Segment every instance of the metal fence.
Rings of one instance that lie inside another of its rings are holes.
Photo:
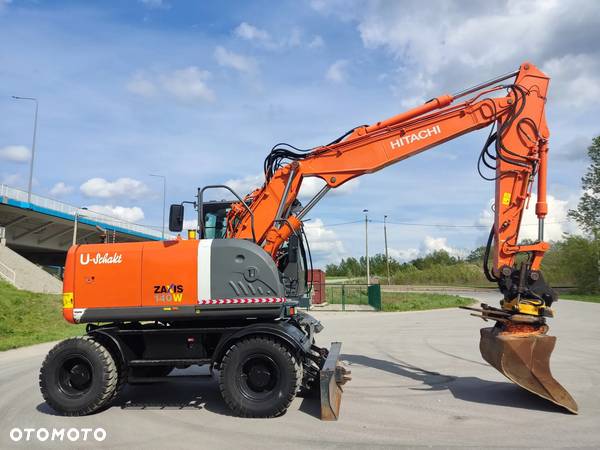
[[[381,310],[381,291],[379,285],[355,284],[325,284],[325,300],[330,304],[342,304],[342,311],[345,311],[347,305],[360,305],[369,306],[377,310]]]

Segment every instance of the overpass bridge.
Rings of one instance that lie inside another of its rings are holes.
[[[32,195],[28,202],[28,192],[0,184],[0,236],[7,247],[39,265],[63,266],[68,248],[72,245],[75,222],[77,216],[77,243],[100,243],[102,233],[99,227],[107,232],[109,242],[134,242],[148,240],[161,240],[162,231],[154,228],[132,223],[37,195]]]

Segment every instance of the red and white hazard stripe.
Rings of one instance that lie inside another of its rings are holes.
[[[276,303],[283,303],[287,300],[284,298],[237,298],[233,299],[204,299],[198,300],[198,304],[205,305],[218,305],[243,304],[253,304]]]

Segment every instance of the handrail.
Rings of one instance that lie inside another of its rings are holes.
[[[4,273],[0,270],[0,276],[5,279],[13,285],[16,286],[16,272],[12,269],[6,265],[4,263],[0,262],[0,269],[5,268],[4,269],[10,274],[10,276]]]

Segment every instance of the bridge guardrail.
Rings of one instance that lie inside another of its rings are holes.
[[[30,203],[39,207],[55,211],[75,217],[78,211],[82,219],[86,218],[100,222],[107,225],[116,227],[138,233],[144,234],[158,238],[161,238],[163,232],[150,227],[129,222],[122,220],[91,210],[85,210],[83,214],[81,209],[69,204],[37,195],[32,193]],[[4,184],[0,184],[0,197],[6,197],[15,200],[19,202],[28,203],[28,193],[22,190],[10,187]]]

